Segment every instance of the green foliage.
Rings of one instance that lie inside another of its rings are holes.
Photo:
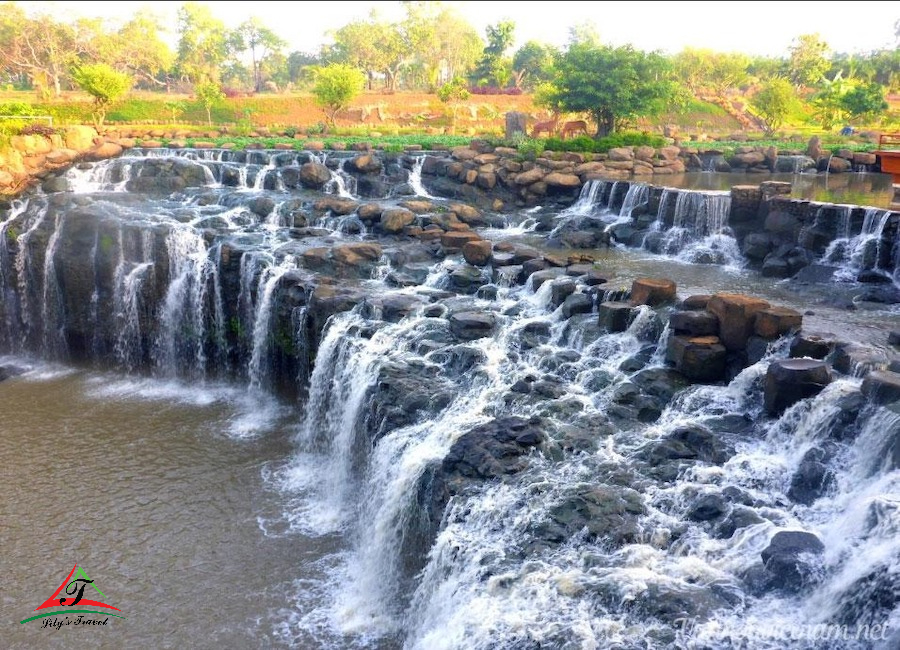
[[[550,151],[571,151],[589,153],[605,153],[613,148],[621,147],[644,146],[661,147],[666,144],[666,140],[661,136],[643,133],[631,132],[622,132],[609,135],[598,139],[594,139],[588,136],[580,136],[566,140],[558,138],[548,138],[545,143],[546,149]]]
[[[441,102],[447,103],[467,100],[470,96],[465,80],[461,77],[456,77],[445,84],[438,90],[437,95]]]
[[[884,97],[884,88],[876,83],[856,85],[843,95],[840,102],[843,109],[853,118],[857,118],[865,116],[871,116],[887,110],[889,106]]]
[[[37,114],[34,107],[30,104],[26,102],[13,101],[11,102],[0,103],[0,115],[19,116],[31,116]]]
[[[645,53],[628,46],[614,48],[585,42],[579,42],[571,45],[558,61],[553,85],[543,100],[567,112],[591,114],[598,126],[598,136],[610,135],[623,120],[659,113],[663,110],[675,91],[668,62],[658,53]]]
[[[770,136],[782,125],[787,117],[795,108],[798,102],[794,89],[786,79],[776,77],[766,82],[760,90],[751,98],[751,105],[764,123],[766,134]]]
[[[225,95],[217,83],[211,82],[205,82],[195,86],[195,95],[198,103],[203,106],[206,111],[208,124],[212,126],[212,117],[211,112],[213,107],[218,105],[225,99]]]
[[[535,139],[527,138],[517,145],[517,149],[520,156],[525,159],[533,160],[544,152],[545,148],[545,142],[540,139]]]
[[[130,89],[133,82],[132,78],[125,74],[118,72],[108,65],[100,63],[77,66],[72,72],[73,81],[83,90],[94,98],[95,109],[94,113],[96,126],[102,127],[109,104],[123,96]]]
[[[483,50],[482,57],[472,74],[470,78],[475,85],[483,85],[501,88],[506,86],[511,76],[512,70],[512,63],[505,55],[506,50],[510,47],[514,39],[515,23],[508,20],[486,27],[487,43]]]
[[[816,85],[830,68],[830,63],[827,57],[830,49],[826,42],[821,39],[818,34],[805,34],[797,37],[789,50],[790,54],[789,61],[789,72],[790,78],[798,87]]]
[[[342,64],[331,64],[319,69],[316,75],[316,81],[312,91],[318,105],[322,107],[330,124],[334,127],[336,113],[344,108],[362,91],[365,84],[365,78],[362,72],[354,67]]]
[[[532,40],[524,44],[514,55],[512,61],[512,67],[514,78],[514,83],[516,87],[532,90],[540,84],[548,81],[552,78],[554,57],[558,54],[555,48]]]

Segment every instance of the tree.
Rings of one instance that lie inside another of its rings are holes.
[[[532,89],[541,83],[551,79],[554,56],[557,52],[552,46],[543,44],[533,40],[526,43],[515,52],[512,60],[513,80],[516,87]]]
[[[812,97],[810,102],[813,108],[815,116],[824,130],[831,130],[835,124],[845,121],[845,115],[846,111],[843,105],[843,97],[850,87],[839,70],[831,79],[824,77],[821,82],[817,91]]]
[[[287,73],[290,83],[297,84],[303,83],[306,84],[311,83],[314,79],[314,71],[315,67],[321,65],[322,61],[318,56],[297,51],[289,53],[287,60]]]
[[[750,105],[764,122],[766,135],[771,136],[784,123],[786,119],[795,108],[798,102],[794,88],[788,80],[776,77],[767,81],[757,93],[750,99]]]
[[[675,87],[668,62],[659,53],[644,53],[629,46],[613,47],[581,42],[572,44],[557,62],[554,86],[545,100],[567,112],[589,112],[597,124],[597,137],[612,134],[623,120],[660,113],[674,93]]]
[[[386,88],[391,91],[395,90],[400,70],[410,56],[409,46],[398,24],[392,23],[379,19],[378,15],[374,10],[367,20],[358,20],[347,24],[335,32],[334,37],[335,43],[323,53],[330,62],[346,63],[365,71],[368,79],[368,88],[372,89],[376,74],[383,74]]]
[[[703,91],[709,91],[721,95],[745,82],[747,78],[750,59],[744,55],[736,53],[721,53],[706,49],[686,48],[672,58],[677,76],[692,93],[696,94]]]
[[[82,65],[73,69],[72,74],[73,81],[83,90],[94,98],[94,114],[95,122],[98,128],[103,126],[109,104],[123,96],[130,88],[133,82],[132,78],[125,74],[118,72],[109,66],[103,63]]]
[[[343,64],[330,64],[319,69],[316,75],[316,81],[312,91],[316,99],[317,104],[322,107],[331,126],[335,125],[336,113],[347,107],[352,100],[362,91],[365,85],[365,76],[359,69]]]
[[[884,88],[877,83],[857,84],[841,96],[841,105],[852,118],[872,116],[880,112],[887,110],[889,106],[884,96]]]
[[[105,63],[121,72],[126,72],[135,78],[137,83],[143,83],[151,87],[168,87],[170,82],[169,73],[175,61],[174,53],[160,36],[161,26],[158,18],[148,11],[142,10],[117,30],[113,32],[104,31],[100,25],[99,32],[89,45],[90,55],[95,61]]]
[[[195,84],[206,81],[217,82],[221,75],[220,67],[226,59],[228,54],[225,25],[221,21],[215,18],[208,7],[192,2],[187,2],[178,10],[177,27],[179,37],[176,66],[181,77]]]
[[[477,32],[456,10],[442,6],[438,3],[422,2],[404,3],[408,15],[399,27],[407,44],[409,58],[407,66],[406,78],[415,84],[433,89],[456,76],[467,76],[482,53],[484,44]]]
[[[221,103],[225,96],[218,84],[214,82],[208,81],[196,85],[194,91],[198,102],[205,108],[208,118],[208,125],[212,126],[211,113],[212,108]]]
[[[511,62],[506,59],[505,53],[512,43],[514,38],[515,23],[506,19],[494,25],[490,25],[486,28],[487,44],[484,48],[481,59],[472,74],[472,80],[477,85],[492,85],[498,87],[503,87],[510,76],[512,67]]]
[[[828,71],[831,65],[827,56],[830,50],[826,42],[820,39],[819,34],[805,34],[797,37],[789,50],[790,54],[789,61],[789,77],[799,87],[816,85]]]
[[[271,30],[263,25],[257,17],[251,17],[232,32],[229,40],[234,51],[241,52],[249,51],[251,58],[251,66],[254,83],[255,92],[261,91],[263,83],[262,66],[267,57],[280,51],[287,44]]]
[[[52,86],[54,96],[61,95],[62,82],[68,73],[70,67],[78,61],[78,55],[84,51],[89,39],[79,39],[75,26],[56,22],[51,16],[43,14],[30,18],[13,2],[0,4],[0,60],[7,69],[28,75],[35,87],[48,92]]]

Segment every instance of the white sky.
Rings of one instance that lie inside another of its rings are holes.
[[[516,22],[516,47],[531,39],[560,46],[566,42],[570,26],[592,21],[604,43],[616,45],[631,44],[640,49],[674,53],[686,46],[777,56],[785,55],[794,37],[807,33],[818,33],[836,52],[859,53],[896,45],[893,25],[900,17],[900,3],[871,1],[838,2],[729,2],[725,0],[696,2],[599,2],[533,1],[526,2],[454,1],[444,3],[456,7],[483,36],[485,27],[507,18]],[[333,2],[203,1],[230,28],[254,14],[289,43],[288,51],[298,50],[313,53],[327,40],[326,31],[338,28],[353,19],[366,17],[372,7],[377,7],[387,19],[399,19],[403,14],[400,2],[349,1]],[[116,1],[18,2],[29,13],[47,12],[61,19],[82,16],[122,20],[145,6],[157,13],[171,29],[174,39],[175,15],[182,2]]]

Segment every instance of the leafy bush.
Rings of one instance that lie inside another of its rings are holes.
[[[624,133],[616,133],[596,140],[588,136],[580,136],[568,140],[564,140],[556,137],[548,138],[545,142],[546,149],[552,151],[571,151],[589,153],[604,153],[613,148],[621,147],[642,146],[663,147],[667,141],[661,136],[644,133],[626,132]]]
[[[510,87],[500,88],[496,86],[474,86],[469,88],[470,94],[479,95],[511,95],[515,96],[523,94],[523,89],[516,87]]]
[[[546,148],[544,140],[538,139],[525,139],[517,147],[518,152],[521,157],[532,160],[536,158],[542,154]]]
[[[26,102],[20,102],[15,101],[11,102],[0,103],[0,115],[7,116],[31,116],[37,114],[34,107],[30,104]]]

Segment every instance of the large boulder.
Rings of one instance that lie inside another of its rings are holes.
[[[381,214],[380,219],[380,224],[381,230],[387,233],[399,233],[407,226],[411,225],[415,220],[415,214],[410,210],[398,207],[385,209]]]
[[[694,336],[676,335],[669,338],[667,350],[667,359],[673,363],[678,371],[688,378],[700,382],[714,382],[724,379],[727,365],[727,350],[718,337],[714,336]]]
[[[864,379],[861,388],[863,395],[875,404],[884,405],[900,401],[900,373],[884,370],[875,370],[868,373]]]
[[[818,359],[788,359],[775,361],[770,364],[766,375],[764,393],[764,403],[766,411],[770,414],[775,415],[779,414],[790,406],[801,400],[818,394],[832,379],[830,369],[827,363]]]
[[[815,534],[803,531],[779,531],[772,538],[768,546],[762,551],[761,556],[766,571],[770,578],[770,586],[792,592],[797,591],[815,582],[817,557],[824,553],[825,548],[822,542]]]
[[[490,336],[493,332],[496,322],[496,318],[493,313],[476,311],[464,311],[452,314],[449,319],[450,329],[453,334],[458,338],[465,341],[478,339]]]
[[[739,351],[744,349],[750,336],[753,334],[756,314],[761,311],[770,307],[768,302],[761,299],[739,294],[718,293],[711,297],[707,305],[707,310],[716,315],[719,320],[719,338],[728,351]]]
[[[299,176],[300,183],[305,187],[313,189],[320,189],[326,185],[331,179],[331,171],[324,165],[317,162],[308,162],[300,167]]]

